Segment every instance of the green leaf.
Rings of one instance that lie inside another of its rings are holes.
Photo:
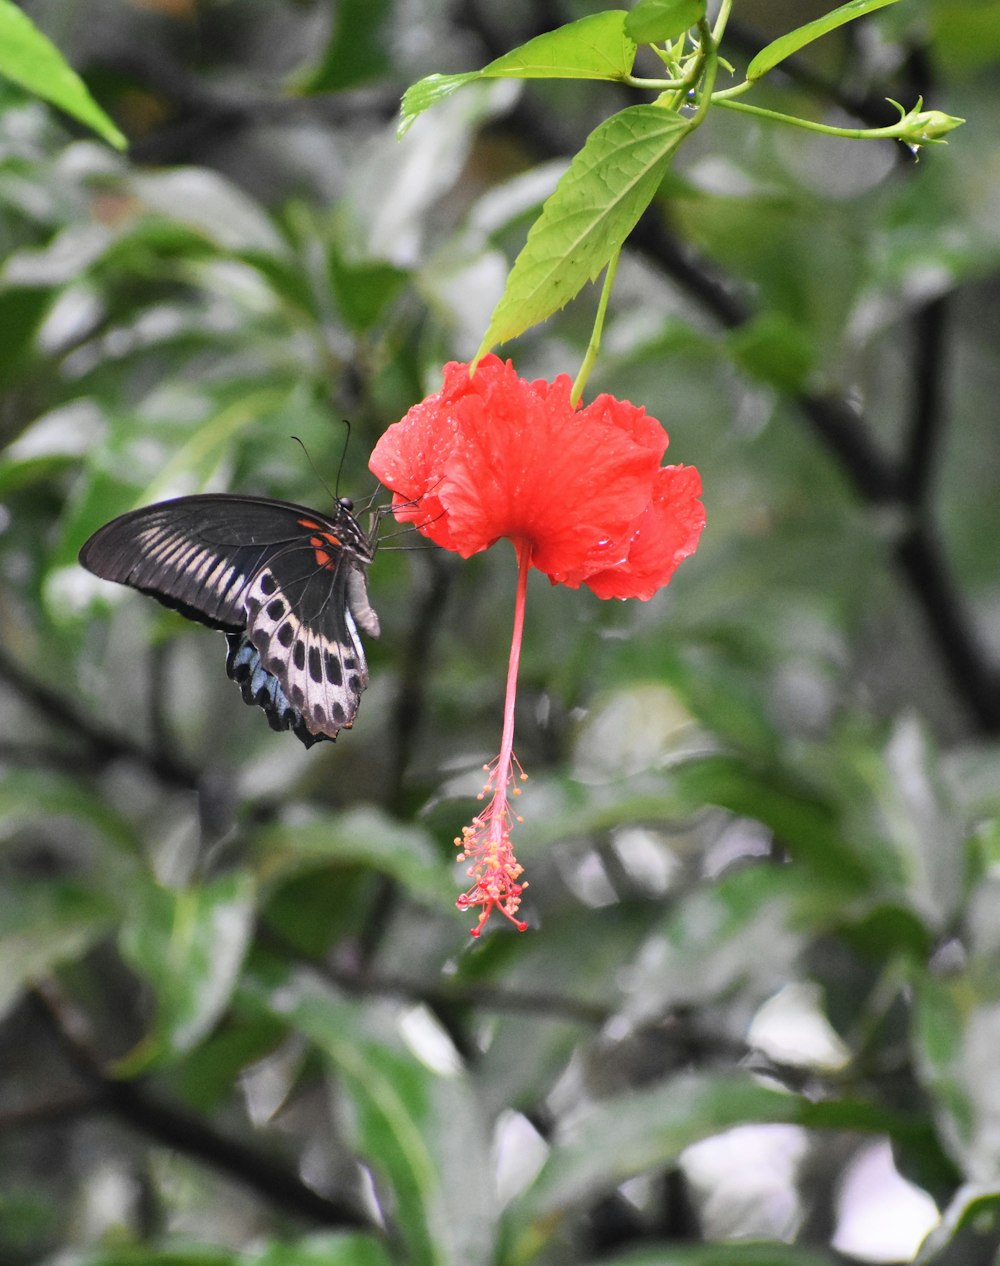
[[[897,0],[848,0],[850,1],[822,17],[793,30],[780,37],[765,47],[752,60],[745,74],[748,80],[753,81],[763,76],[784,60],[810,43],[849,22],[897,2]]]
[[[426,833],[418,828],[402,826],[388,816],[370,808],[360,808],[349,812],[316,817],[306,822],[296,822],[294,826],[276,825],[263,830],[256,838],[257,847],[266,861],[265,878],[282,877],[306,866],[313,869],[318,861],[364,866],[391,877],[414,896],[435,905],[456,895],[454,869],[438,857]]]
[[[761,313],[729,333],[726,339],[729,351],[736,363],[754,378],[786,392],[795,392],[804,389],[809,374],[815,365],[817,354],[815,343],[808,330],[780,311],[770,310]]]
[[[196,1246],[156,1250],[143,1244],[99,1250],[77,1259],[80,1266],[248,1266],[244,1257],[236,1252],[221,1248]]]
[[[962,1186],[942,1214],[940,1224],[928,1235],[915,1259],[915,1266],[930,1266],[938,1260],[945,1266],[965,1260],[978,1261],[992,1258],[996,1245],[996,1229],[1000,1222],[1000,1186],[993,1182],[982,1184],[969,1183]]]
[[[52,291],[48,287],[18,286],[0,289],[0,345],[5,350],[0,362],[0,389],[6,391],[29,374],[36,354],[36,338],[38,330],[53,301]]]
[[[340,313],[351,330],[358,333],[368,333],[391,306],[409,280],[408,272],[383,261],[374,260],[350,263],[337,255],[331,257],[329,271],[330,282]]]
[[[776,1090],[739,1075],[680,1074],[653,1087],[590,1103],[575,1114],[571,1124],[556,1140],[533,1188],[510,1206],[507,1218],[516,1242],[510,1260],[526,1259],[536,1254],[571,1208],[588,1203],[630,1178],[672,1166],[687,1146],[743,1123],[790,1123],[812,1128],[831,1128],[903,1136],[931,1129],[922,1116],[897,1113],[858,1100],[831,1100],[816,1104],[802,1096]]]
[[[245,1260],[245,1266],[391,1266],[391,1260],[384,1246],[372,1236],[354,1233],[318,1234],[289,1243],[274,1243]]]
[[[781,981],[792,974],[809,935],[828,930],[851,896],[850,888],[822,881],[805,867],[759,864],[736,869],[682,896],[656,930],[657,955],[637,961],[631,968],[626,1013],[632,1022],[640,1025],[677,1007],[710,1005],[738,995],[749,1004],[763,1002]]]
[[[508,276],[505,292],[497,306],[476,357],[482,357],[493,345],[509,340],[552,315],[572,299],[588,281],[593,281],[621,246],[652,199],[662,179],[674,150],[686,134],[690,124],[679,116],[655,106],[643,105],[623,109],[594,130],[545,204]]]
[[[89,826],[112,845],[124,866],[129,866],[138,848],[137,838],[130,824],[103,800],[72,779],[53,774],[44,774],[19,770],[0,779],[0,836],[15,829],[25,822],[34,824],[48,816],[64,817]],[[124,877],[120,874],[111,876],[112,886]]]
[[[119,1071],[129,1075],[153,1061],[181,1054],[193,1048],[213,1027],[228,1004],[250,940],[255,912],[253,878],[239,871],[210,882],[172,890],[150,881],[136,892],[135,904],[121,930],[121,949],[124,958],[153,986],[157,999],[156,1027],[143,1044],[125,1060]]]
[[[834,1266],[829,1255],[785,1243],[756,1240],[752,1242],[734,1242],[688,1245],[683,1246],[667,1245],[630,1251],[593,1262],[592,1266]]]
[[[113,925],[114,913],[111,903],[92,891],[69,882],[50,880],[45,883],[17,882],[8,877],[0,889],[0,1016],[4,1015],[26,986],[46,974],[56,963],[79,957]]]
[[[694,26],[706,16],[706,0],[639,0],[634,8],[626,14],[625,32],[637,44],[650,44],[673,40]]]
[[[446,75],[434,74],[425,77],[407,89],[402,99],[400,121],[397,134],[401,138],[420,114],[450,96],[461,87],[480,78],[482,71],[472,71]]]
[[[502,78],[556,78],[620,80],[629,74],[635,57],[635,42],[625,34],[627,14],[619,9],[593,14],[536,37],[490,63],[479,73],[485,77]]]
[[[488,1260],[494,1232],[495,1200],[489,1175],[488,1145],[470,1086],[464,1077],[436,1075],[410,1053],[365,1036],[361,1010],[337,999],[317,981],[302,975],[284,980],[268,997],[248,993],[249,1002],[263,1005],[309,1039],[329,1061],[337,1077],[339,1103],[348,1102],[351,1109],[349,1125],[352,1145],[370,1164],[378,1182],[389,1184],[398,1229],[408,1248],[407,1261],[417,1266],[450,1266]],[[455,1131],[461,1130],[461,1144],[456,1146]]]
[[[630,74],[636,51],[635,42],[625,34],[626,12],[618,10],[596,13],[534,38],[491,62],[480,70],[450,75],[431,74],[410,87],[403,96],[399,134],[403,135],[418,115],[468,83],[481,78],[562,78],[619,81]]]
[[[295,85],[304,93],[339,91],[358,86],[382,75],[391,68],[391,60],[387,52],[390,42],[389,19],[392,15],[395,0],[339,0],[334,7],[335,23],[330,39],[318,64]]]
[[[764,823],[797,858],[807,863],[819,874],[846,885],[862,887],[870,880],[870,868],[842,836],[835,811],[806,785],[797,785],[773,770],[758,772],[737,757],[718,755],[692,761],[679,766],[674,775],[680,801],[692,807],[713,804]]]
[[[29,91],[58,107],[95,131],[117,149],[124,150],[128,142],[123,134],[94,100],[83,81],[64,59],[58,50],[11,0],[0,0],[0,73]]]

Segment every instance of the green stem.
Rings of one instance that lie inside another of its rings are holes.
[[[655,79],[638,77],[626,74],[621,81],[628,87],[639,89],[645,89],[662,92],[684,88],[688,85],[689,76],[679,79]]]
[[[701,86],[698,92],[698,107],[691,121],[691,129],[696,128],[703,122],[713,102],[713,93],[718,67],[718,47],[712,31],[705,18],[698,24],[701,37],[701,48],[704,59],[704,68]]]
[[[607,308],[620,256],[620,246],[611,256],[607,265],[600,299],[591,335],[585,355],[571,391],[571,402],[575,407],[579,402],[599,352]]]
[[[723,0],[712,33],[713,41],[717,47],[720,43],[729,19],[733,0]]]
[[[870,129],[845,128],[828,125],[754,106],[728,98],[720,93],[714,95],[714,104],[739,112],[777,122],[828,135],[851,139],[872,140],[901,138],[906,130],[901,127],[902,120],[894,124],[882,128]]]

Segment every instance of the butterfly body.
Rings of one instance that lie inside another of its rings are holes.
[[[369,675],[360,633],[379,636],[379,619],[368,601],[366,570],[374,558],[375,542],[359,526],[346,499],[339,500],[331,517],[289,502],[239,495],[211,494],[180,498],[135,510],[103,526],[85,543],[79,562],[98,576],[136,588],[186,616],[228,634],[227,674],[240,685],[244,700],[262,707],[273,729],[291,729],[307,747],[352,725]]]

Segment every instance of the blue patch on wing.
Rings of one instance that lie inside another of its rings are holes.
[[[229,649],[226,666],[227,675],[239,685],[245,703],[263,708],[271,729],[276,731],[291,730],[307,748],[324,738],[333,741],[331,736],[320,733],[314,734],[306,726],[303,715],[289,700],[277,678],[262,666],[259,653],[244,633],[227,634]]]

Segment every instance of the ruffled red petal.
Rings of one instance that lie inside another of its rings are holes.
[[[677,566],[696,549],[706,520],[704,507],[699,499],[702,489],[700,475],[695,467],[671,466],[659,470],[653,500],[629,529],[626,560],[617,567],[603,570],[586,577],[584,582],[601,598],[636,598],[647,600],[668,583]]]
[[[431,540],[468,558],[503,537],[531,544],[531,563],[554,581],[576,587],[585,582],[603,596],[648,596],[695,546],[700,526],[680,532],[659,464],[669,442],[662,425],[639,407],[603,394],[583,409],[572,406],[569,376],[531,382],[518,377],[512,365],[491,355],[484,358],[470,378],[466,364],[445,365],[443,388],[414,407],[381,437],[371,457],[370,468],[393,493],[398,518],[415,523]],[[654,557],[657,548],[670,550],[670,562]],[[697,512],[686,511],[693,525]]]

